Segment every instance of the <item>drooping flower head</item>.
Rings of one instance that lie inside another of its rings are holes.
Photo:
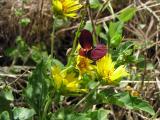
[[[97,44],[94,48],[93,42],[93,38],[91,33],[89,33],[91,32],[85,29],[84,28],[81,32],[79,39],[79,42],[82,48],[80,48],[79,53],[79,55],[86,57],[94,61],[95,61],[101,58],[106,55],[107,51],[107,49],[105,45],[103,44]]]
[[[55,14],[59,16],[64,16],[68,17],[75,18],[78,16],[77,12],[82,6],[79,2],[79,0],[52,0],[52,6],[54,13]]]
[[[107,55],[105,56],[97,61],[96,60],[97,70],[98,74],[103,78],[101,79],[109,84],[113,84],[117,83],[120,78],[124,77],[129,75],[126,70],[125,68],[126,67],[122,65],[120,66],[116,69],[115,68],[115,64],[116,63],[112,62],[111,55]]]

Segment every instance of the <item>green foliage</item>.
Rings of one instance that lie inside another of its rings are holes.
[[[11,57],[15,60],[18,58],[22,59],[23,62],[27,61],[28,57],[27,57],[29,53],[29,47],[21,36],[18,36],[16,39],[16,47],[14,48],[8,48],[5,52],[6,55]]]
[[[10,104],[14,99],[12,92],[12,89],[10,87],[6,87],[1,90],[0,91],[0,113],[3,111],[8,110],[12,109],[10,108]]]
[[[51,69],[50,68],[49,66],[51,66],[51,60],[47,58],[44,58],[37,66],[35,70],[34,70],[32,75],[33,76],[29,77],[29,80],[27,86],[24,93],[25,98],[27,102],[30,106],[32,109],[33,107],[36,113],[41,118],[43,114],[44,109],[47,101],[49,100],[51,96],[50,96],[52,91],[48,90],[50,89],[50,85],[51,85],[49,76],[47,72],[47,71]]]
[[[92,110],[94,111],[89,110],[85,112],[79,113],[75,113],[77,112],[72,111],[69,109],[63,109],[56,112],[57,113],[52,114],[51,119],[52,120],[65,120],[63,119],[68,120],[108,120],[108,118],[107,118],[109,113],[111,113],[109,112],[111,111],[102,109],[96,110]]]
[[[8,112],[7,111],[3,111],[0,115],[0,120],[10,120],[10,117]]]
[[[17,9],[15,9],[15,15],[18,17],[22,16],[24,13],[23,9],[21,8]]]
[[[100,8],[102,4],[98,1],[100,0],[89,0],[91,8],[96,9]]]
[[[28,18],[23,18],[21,20],[20,18],[19,24],[23,27],[25,27],[32,21]]]
[[[35,113],[36,112],[32,109],[25,108],[21,107],[15,107],[13,110],[13,115],[15,120],[27,120],[32,117]]]
[[[135,60],[135,56],[133,55],[134,47],[134,43],[132,41],[128,41],[128,42],[121,43],[116,49],[117,50],[113,50],[111,51],[113,55],[114,56],[112,56],[115,61],[116,59],[116,64],[120,64],[118,65],[122,64],[133,63],[137,60]]]
[[[70,24],[70,21],[67,21],[67,19],[63,19],[57,18],[55,17],[53,25],[54,29],[57,30],[61,28],[69,26],[67,25]]]
[[[48,53],[46,51],[42,51],[40,47],[32,46],[31,51],[31,56],[32,60],[36,62],[36,63],[40,63],[43,59],[43,58],[47,58],[48,57]]]
[[[133,96],[131,96],[128,92],[114,93],[110,91],[106,92],[106,91],[104,92],[100,92],[102,93],[98,94],[97,98],[99,98],[99,100],[103,103],[108,103],[117,105],[122,107],[126,107],[127,109],[140,110],[141,110],[150,114],[151,115],[155,115],[155,113],[151,105],[146,101],[141,99],[141,98]]]
[[[121,42],[122,38],[122,33],[123,29],[122,29],[124,24],[122,23],[124,22],[119,21],[117,22],[110,22],[109,27],[109,31],[110,43],[111,47],[118,47]]]
[[[8,48],[5,52],[6,55],[12,58],[15,63],[16,61],[16,60],[20,58],[23,62],[24,63],[26,63],[29,59],[30,57],[34,62],[39,63],[41,62],[43,58],[47,58],[48,56],[48,54],[46,50],[46,47],[41,43],[35,46],[30,47],[21,36],[18,36],[16,40],[16,47],[10,48]]]
[[[129,8],[128,8],[124,10],[118,15],[118,19],[123,22],[127,22],[132,19],[135,15],[137,9],[135,7],[131,7]]]

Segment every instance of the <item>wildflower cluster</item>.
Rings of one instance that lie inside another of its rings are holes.
[[[74,69],[70,69],[70,67],[64,67],[66,68],[61,69],[58,67],[52,67],[52,77],[54,82],[54,86],[56,89],[57,90],[63,92],[61,93],[65,93],[67,91],[72,93],[76,93],[85,92],[89,89],[83,84],[85,82],[83,78],[84,78],[84,75],[88,75],[86,76],[90,77],[90,81],[94,81],[97,80],[102,83],[109,84],[118,84],[121,78],[124,77],[128,76],[130,74],[128,74],[124,65],[122,65],[117,68],[115,68],[115,65],[116,63],[112,61],[111,55],[108,53],[107,52],[107,47],[103,44],[99,44],[94,47],[92,38],[92,34],[87,30],[82,30],[81,34],[79,38],[79,42],[82,48],[78,48],[77,52],[76,50],[77,55],[75,56],[75,60],[76,60],[71,66],[71,68],[75,68]]]
[[[79,37],[79,44],[76,50],[74,51],[76,55],[75,55],[73,60],[69,66],[68,65],[63,68],[61,68],[58,66],[52,66],[51,70],[53,81],[54,88],[59,92],[64,94],[69,92],[72,93],[80,93],[85,92],[89,89],[85,80],[84,81],[84,76],[88,76],[89,77],[89,81],[98,81],[102,83],[109,84],[115,84],[119,83],[120,79],[129,75],[126,70],[125,66],[122,65],[117,68],[114,67],[116,63],[112,61],[112,59],[111,55],[107,52],[107,48],[105,44],[100,44],[94,45],[93,43],[93,39],[92,35],[89,30],[83,29]],[[78,17],[77,11],[83,6],[79,3],[79,0],[52,0],[52,6],[53,12],[56,17],[60,17],[59,16],[63,18],[67,17],[74,18]]]

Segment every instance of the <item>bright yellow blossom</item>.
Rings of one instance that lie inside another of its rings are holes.
[[[81,89],[80,90],[80,86],[79,83],[80,85],[80,80],[77,79],[79,78],[75,76],[74,72],[68,73],[66,72],[68,71],[63,70],[62,71],[59,67],[55,66],[51,68],[51,71],[54,82],[54,86],[56,89],[57,90],[61,90],[59,91],[63,90],[62,92],[70,91],[71,92],[80,92],[85,90]]]
[[[115,81],[122,77],[128,76],[129,75],[126,70],[125,68],[126,67],[122,65],[120,66],[116,69],[114,68],[115,64],[116,63],[112,62],[111,55],[107,55],[105,56],[97,61],[96,60],[97,70],[98,74],[102,77],[102,79],[108,83],[109,84],[113,84],[117,82]]]
[[[76,59],[77,63],[76,66],[80,72],[82,74],[92,72],[90,71],[94,69],[94,65],[91,64],[93,61],[85,57],[78,55],[77,57],[77,61]]]
[[[82,6],[79,2],[79,0],[52,0],[53,10],[54,13],[58,15],[63,16],[74,18],[77,17],[77,12]]]

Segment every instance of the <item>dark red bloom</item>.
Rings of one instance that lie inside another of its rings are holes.
[[[102,57],[106,55],[107,51],[107,49],[105,45],[103,44],[98,44],[95,48],[90,50],[90,51],[87,52],[87,56],[91,59],[96,61],[97,60],[102,58]]]
[[[100,44],[96,45],[96,47],[93,46],[93,41],[92,34],[87,30],[86,29],[82,30],[82,31],[79,38],[79,42],[82,48],[80,48],[79,53],[79,55],[87,57],[90,59],[95,61],[101,58],[106,55],[107,51],[107,49],[105,45],[104,44]]]
[[[79,42],[82,48],[88,50],[90,50],[93,46],[93,40],[92,35],[88,30],[84,29],[85,30],[82,30],[79,38]]]

